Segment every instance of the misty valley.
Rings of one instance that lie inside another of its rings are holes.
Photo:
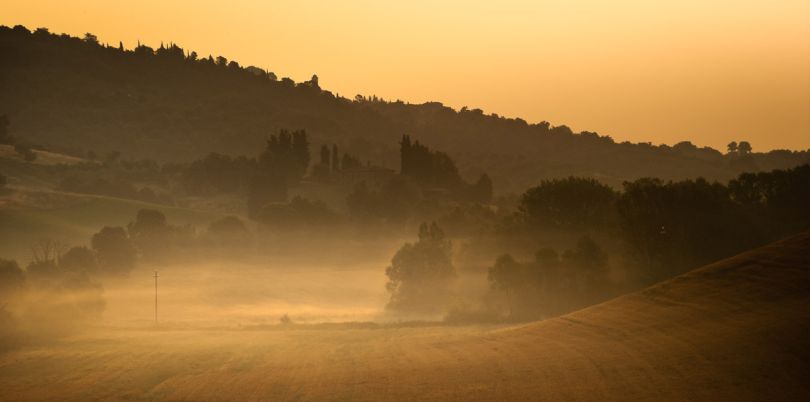
[[[756,151],[756,144],[739,138],[720,151],[685,141],[672,146],[622,142],[595,133],[485,114],[479,109],[453,109],[437,103],[413,104],[360,95],[350,100],[322,89],[317,76],[300,83],[221,57],[202,57],[173,43],[157,48],[102,44],[92,33],[81,38],[20,26],[0,28],[1,65],[0,134],[0,400],[772,400],[799,400],[808,394],[806,376],[810,248],[810,150]]]

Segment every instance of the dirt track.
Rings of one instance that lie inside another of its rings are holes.
[[[163,331],[107,330],[72,338],[51,346],[19,350],[0,357],[0,399],[7,400],[314,400],[613,400],[622,401],[645,400],[807,400],[810,396],[810,355],[806,340],[810,330],[810,234],[804,234],[691,272],[655,287],[556,319],[512,328],[446,327],[367,329],[229,330],[183,330]]]

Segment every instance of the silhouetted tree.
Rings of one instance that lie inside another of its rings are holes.
[[[536,284],[539,294],[539,301],[543,313],[547,315],[552,315],[562,313],[568,308],[569,304],[566,299],[571,296],[570,285],[571,287],[570,278],[562,266],[559,254],[553,248],[545,247],[536,252],[529,276],[531,281]]]
[[[321,179],[325,179],[329,176],[330,172],[331,165],[330,156],[330,150],[327,145],[323,145],[320,150],[320,162],[313,167],[312,176]]]
[[[85,33],[83,40],[85,42],[91,44],[98,45],[98,40],[97,36],[91,33]]]
[[[96,254],[99,265],[103,272],[111,274],[127,274],[133,269],[136,261],[136,251],[129,238],[126,231],[121,227],[104,227],[92,237],[91,245]]]
[[[810,199],[810,163],[792,169],[755,173],[743,173],[737,178],[729,182],[728,188],[731,199],[740,204],[745,210],[748,216],[752,217],[768,232],[770,238],[776,238],[810,228]]]
[[[135,221],[129,223],[127,227],[130,239],[145,259],[154,261],[164,258],[173,246],[172,229],[168,224],[165,215],[160,211],[149,209],[142,209],[137,212]]]
[[[578,240],[575,249],[565,251],[562,256],[562,263],[570,270],[576,273],[576,280],[580,287],[579,291],[581,299],[581,303],[587,304],[602,298],[608,288],[608,272],[607,268],[608,260],[608,256],[596,242],[588,236],[584,236]]]
[[[311,80],[305,83],[313,88],[320,89],[318,76],[314,74],[311,78]]]
[[[92,274],[98,271],[98,265],[95,254],[88,247],[73,247],[64,254],[63,254],[59,260],[59,268],[69,272],[74,272],[78,273],[85,272]]]
[[[406,311],[428,313],[440,312],[449,300],[449,286],[456,276],[456,272],[451,260],[451,242],[445,238],[444,234],[434,222],[429,226],[423,223],[419,229],[418,241],[414,243],[407,243],[394,255],[390,266],[385,270],[388,277],[387,289],[391,295],[387,308],[397,311]]]
[[[731,141],[727,146],[727,150],[729,154],[735,154],[738,150],[738,145],[736,141]]]
[[[422,184],[439,187],[451,190],[455,190],[463,183],[461,179],[454,161],[445,153],[437,151],[432,151],[418,141],[412,142],[409,136],[405,135],[400,142],[401,174],[414,178]]]
[[[518,289],[527,284],[525,270],[523,266],[514,260],[511,255],[505,254],[498,257],[494,266],[490,267],[488,271],[488,278],[493,288],[504,291],[505,293],[510,316],[514,315],[513,298]]]
[[[527,190],[521,197],[519,208],[522,215],[529,223],[559,227],[577,228],[602,226],[611,222],[614,216],[613,204],[616,198],[615,192],[609,187],[593,179],[570,177],[565,179],[543,180],[539,186]]]
[[[761,235],[757,229],[730,199],[728,189],[719,183],[710,183],[703,179],[664,183],[656,179],[640,179],[625,183],[624,191],[617,203],[619,222],[624,238],[640,264],[648,282],[653,282],[732,254],[751,247]]]
[[[744,155],[748,154],[752,152],[752,148],[751,144],[747,141],[740,141],[738,148],[739,153],[743,154]]]
[[[308,167],[310,159],[309,150],[309,144],[305,131],[301,130],[291,133],[286,130],[281,130],[278,136],[274,135],[268,140],[266,148],[259,157],[259,167],[263,170],[276,170],[287,180],[288,184],[293,184],[302,178]]]

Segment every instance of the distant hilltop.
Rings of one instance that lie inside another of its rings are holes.
[[[742,148],[744,137],[727,150],[697,147],[686,141],[671,146],[646,143],[615,142],[612,138],[588,131],[575,133],[567,126],[543,122],[532,124],[518,118],[506,118],[477,109],[453,109],[436,102],[412,104],[401,101],[387,101],[374,96],[342,97],[322,88],[316,74],[309,81],[297,83],[255,66],[245,67],[222,56],[200,55],[172,43],[153,48],[141,43],[135,49],[125,49],[122,44],[102,44],[89,32],[82,38],[53,34],[43,27],[32,31],[19,25],[12,28],[0,26],[0,77],[4,89],[0,94],[0,115],[7,115],[9,133],[33,146],[78,156],[94,153],[120,151],[122,158],[186,162],[214,151],[233,155],[258,153],[268,136],[282,128],[306,129],[314,145],[335,144],[380,166],[398,167],[398,140],[405,134],[448,153],[457,161],[463,177],[471,179],[487,171],[502,193],[518,192],[545,179],[575,175],[592,177],[615,186],[642,176],[678,179],[701,177],[725,181],[741,172],[792,167],[810,161],[809,152],[780,150],[757,154],[755,143]]]

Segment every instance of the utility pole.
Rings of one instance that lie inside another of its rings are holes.
[[[157,270],[154,271],[155,287],[155,325],[159,324],[158,323],[158,304],[157,291],[158,279],[159,275]]]

